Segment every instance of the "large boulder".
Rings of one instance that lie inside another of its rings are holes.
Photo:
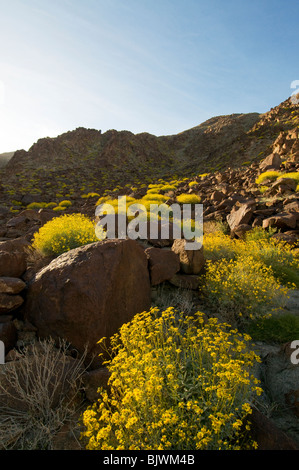
[[[39,337],[66,338],[81,354],[87,345],[89,359],[94,356],[93,365],[97,367],[101,362],[97,355],[103,352],[97,342],[103,337],[110,338],[125,323],[131,320],[135,314],[149,309],[151,302],[150,282],[147,257],[139,244],[133,240],[109,240],[101,241],[75,249],[61,255],[40,271],[36,275],[29,284],[27,298],[24,310],[25,318],[37,327],[37,333]]]
[[[242,204],[238,207],[239,206],[234,206],[232,210],[228,216],[227,217],[227,221],[232,232],[234,232],[237,227],[241,225],[248,224],[249,224],[253,216],[254,212],[256,208],[256,204],[255,201],[249,201],[243,204]]]
[[[261,162],[259,166],[260,170],[264,172],[264,171],[273,170],[279,170],[282,162],[282,160],[279,154],[277,153],[272,153]]]
[[[288,178],[286,174],[286,177],[282,177],[277,179],[272,185],[271,188],[270,195],[277,193],[287,193],[296,191],[297,181],[291,178]]]
[[[275,227],[279,229],[295,229],[297,225],[297,221],[299,220],[299,214],[294,212],[281,212],[281,213],[274,215],[273,216],[263,220],[263,228],[266,229],[270,227]]]

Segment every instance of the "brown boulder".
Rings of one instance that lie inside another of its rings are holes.
[[[211,201],[216,202],[221,202],[224,198],[225,200],[225,194],[223,192],[219,191],[214,191],[211,195]]]
[[[17,331],[13,321],[7,321],[5,322],[0,322],[0,340],[4,343],[5,347],[5,353],[7,354],[15,345],[17,341]]]
[[[38,273],[29,285],[24,315],[26,319],[36,326],[40,337],[62,337],[68,340],[79,352],[83,352],[88,344],[88,358],[103,352],[97,342],[103,337],[110,338],[125,323],[131,320],[135,314],[149,309],[151,302],[150,283],[147,258],[141,246],[134,240],[105,240],[77,248],[61,255]],[[93,365],[103,362],[97,358]]]
[[[276,233],[271,237],[279,241],[281,241],[289,244],[295,247],[299,247],[299,230],[298,232],[294,231],[288,231],[286,232],[280,233]]]
[[[248,231],[252,230],[252,226],[247,224],[241,224],[236,227],[233,232],[237,237],[242,238]]]
[[[257,410],[253,409],[252,415],[249,420],[251,424],[251,438],[256,441],[258,446],[258,450],[298,450],[298,445],[284,432],[276,426],[274,422]]]
[[[17,295],[12,295],[4,293],[0,293],[0,315],[5,314],[14,310],[15,310],[23,304],[24,300],[21,296]]]
[[[165,281],[170,279],[174,274],[180,270],[180,260],[178,255],[169,249],[161,249],[152,247],[146,249],[145,252],[149,261],[149,267],[151,282],[152,286],[157,285]]]
[[[295,200],[293,201],[288,203],[284,205],[284,210],[288,212],[299,212],[299,200]]]
[[[296,190],[297,183],[294,179],[286,177],[281,177],[276,180],[272,185],[271,190],[271,194],[276,192],[283,193],[288,192],[292,192]]]
[[[180,264],[180,269],[183,273],[188,274],[199,274],[204,266],[205,262],[203,246],[198,250],[185,250],[186,240],[182,239],[178,239],[174,241],[172,247],[172,251],[179,256]]]
[[[31,245],[23,238],[19,238],[17,239],[0,242],[0,277],[13,277],[17,278],[21,277],[24,273],[26,269],[27,265],[27,256],[26,249]]]
[[[296,228],[297,222],[298,219],[299,221],[299,214],[295,213],[282,212],[273,216],[263,220],[263,228],[274,227],[281,229],[286,229],[290,228],[292,229]]]
[[[280,167],[282,162],[280,155],[276,153],[272,153],[262,161],[259,167],[262,172],[269,170],[279,170]]]
[[[255,202],[251,201],[240,205],[242,206],[239,207],[235,206],[227,217],[227,221],[229,225],[231,230],[234,232],[235,230],[239,225],[248,224],[251,220],[253,216],[256,206]]]
[[[26,285],[25,282],[18,278],[8,277],[0,277],[0,293],[14,294],[18,294],[25,289]]]

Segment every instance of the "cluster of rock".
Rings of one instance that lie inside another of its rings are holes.
[[[279,232],[274,236],[292,244],[298,244],[299,236],[299,193],[296,189],[299,182],[292,178],[288,178],[286,173],[283,177],[277,178],[274,182],[270,180],[263,181],[262,185],[269,187],[263,194],[256,182],[257,177],[263,172],[271,170],[286,172],[286,165],[289,172],[299,172],[299,155],[297,150],[293,157],[297,160],[284,165],[280,155],[274,152],[259,164],[252,164],[248,169],[227,169],[226,171],[195,178],[196,183],[190,189],[187,183],[178,191],[198,194],[201,198],[204,208],[203,216],[205,222],[212,221],[219,221],[227,223],[232,236],[242,237],[248,231],[255,227],[262,227],[267,230],[270,226]],[[285,137],[292,149],[298,146],[298,140],[294,138],[294,142],[288,135]]]

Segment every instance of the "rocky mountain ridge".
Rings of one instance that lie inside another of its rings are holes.
[[[254,113],[215,117],[193,128],[175,135],[157,137],[148,133],[134,134],[128,131],[110,130],[104,133],[98,130],[81,128],[63,134],[55,138],[44,138],[37,141],[27,152],[23,150],[17,151],[0,174],[0,205],[15,205],[10,201],[16,201],[26,206],[26,202],[43,201],[48,202],[64,199],[77,199],[89,192],[95,192],[101,194],[106,190],[151,183],[160,178],[167,180],[193,176],[204,173],[224,172],[228,167],[239,168],[259,162],[274,151],[273,146],[280,145],[279,139],[284,142],[287,134],[291,136],[298,129],[299,121],[298,107],[288,99],[265,114]]]

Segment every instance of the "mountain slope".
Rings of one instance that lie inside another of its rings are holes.
[[[298,105],[293,104],[288,99],[265,114],[251,113],[214,117],[195,127],[175,135],[157,137],[148,133],[134,134],[128,131],[110,130],[104,133],[94,129],[78,128],[54,138],[44,138],[37,141],[27,152],[23,150],[17,151],[0,174],[0,183],[2,187],[0,194],[0,204],[10,204],[11,200],[22,201],[27,194],[33,199],[48,202],[63,198],[78,198],[91,191],[101,194],[106,190],[147,184],[161,178],[166,180],[185,177],[207,172],[222,171],[229,167],[235,168],[257,162],[269,155],[276,140],[280,134],[297,128],[299,123]]]

